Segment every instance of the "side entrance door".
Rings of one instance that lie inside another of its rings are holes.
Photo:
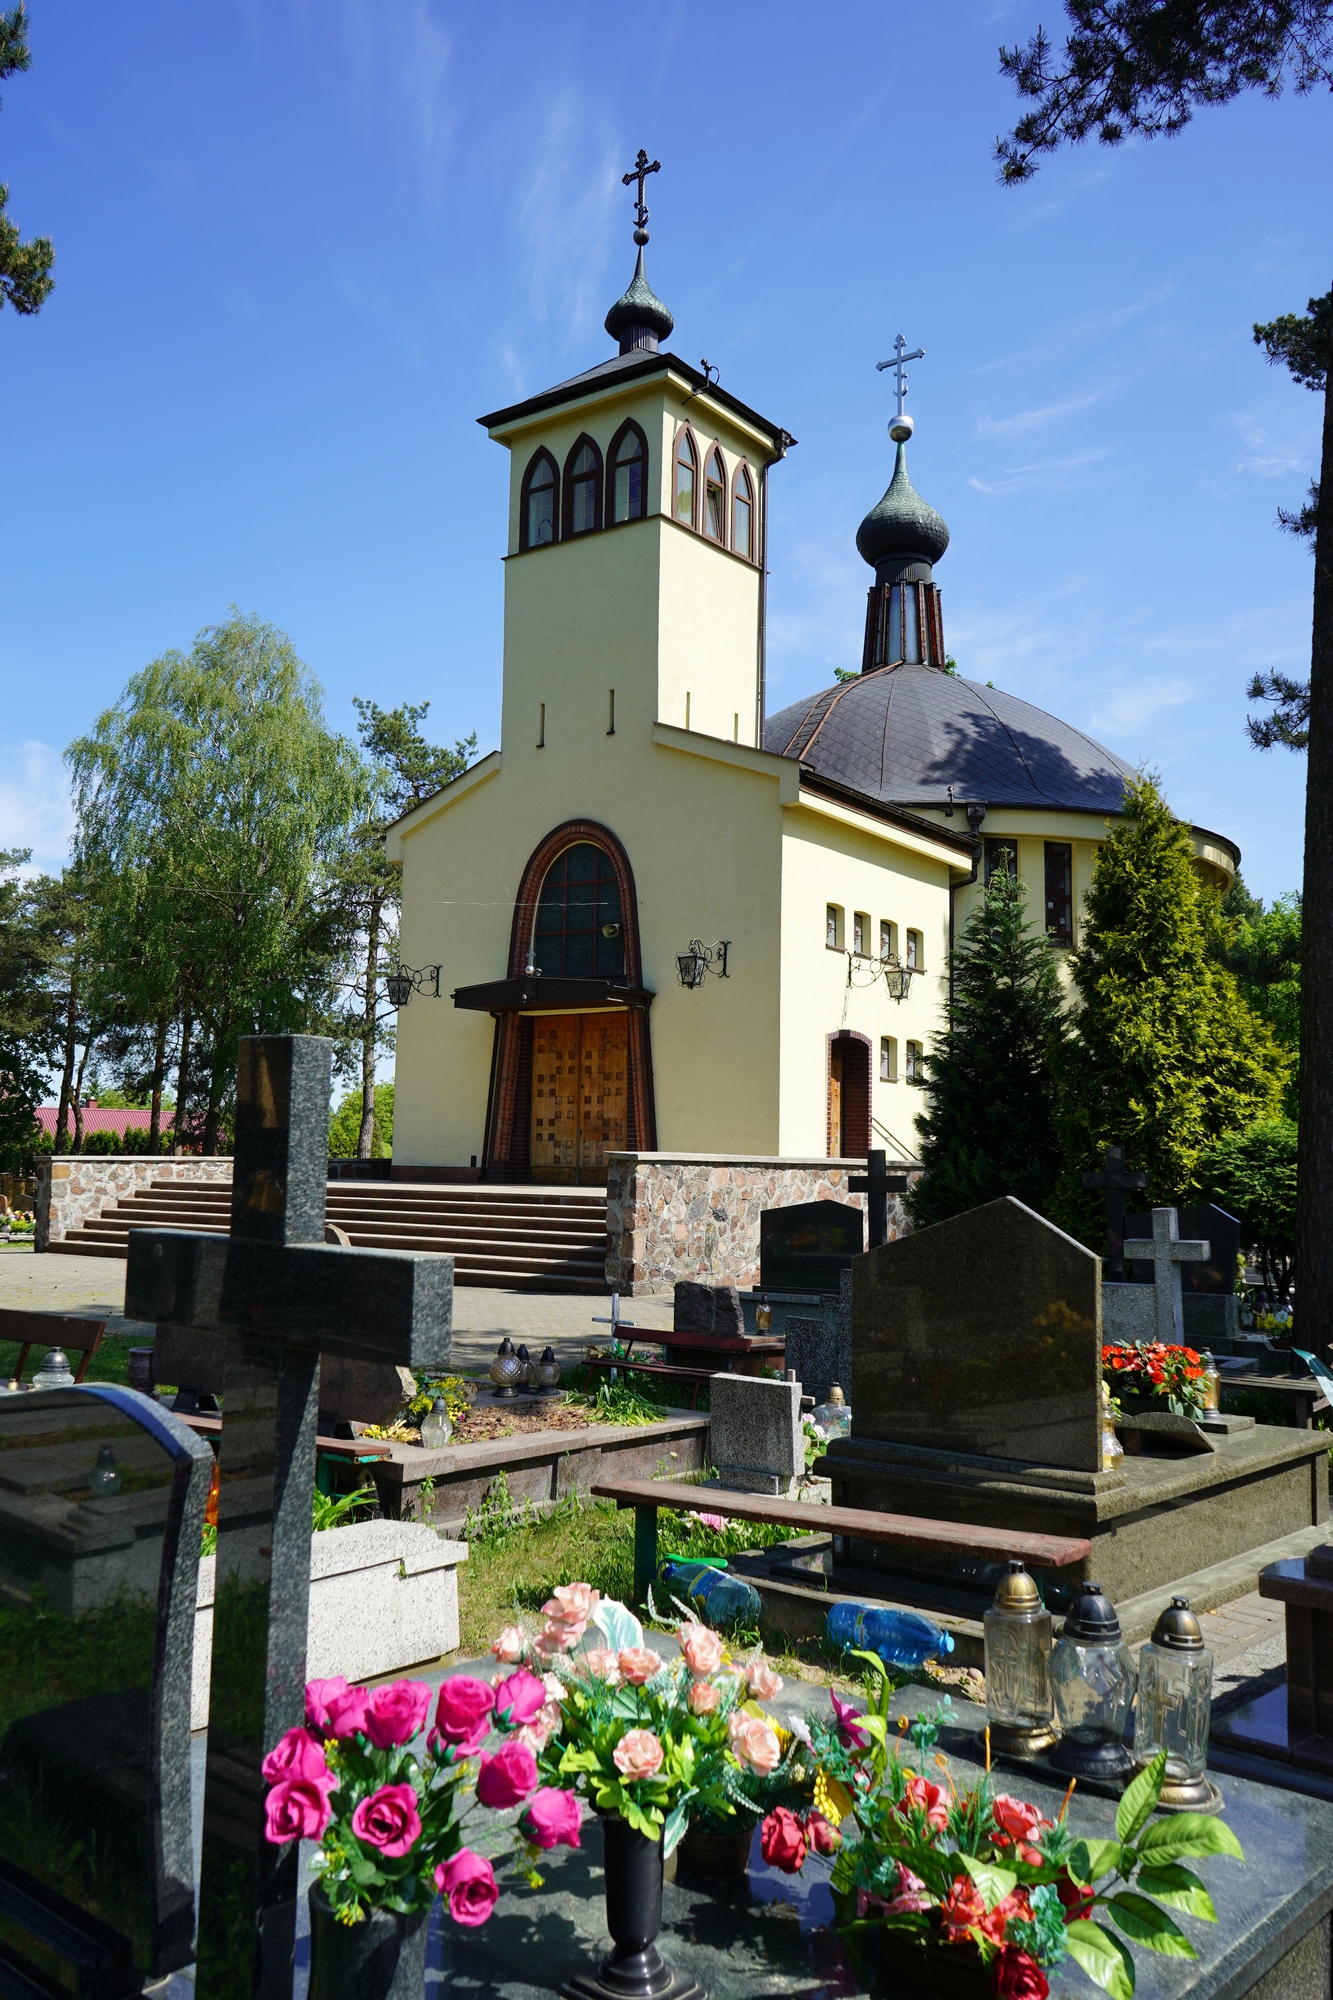
[[[538,1016],[534,1023],[530,1168],[534,1182],[605,1186],[605,1153],[625,1147],[627,1135],[627,1021],[623,1012]]]

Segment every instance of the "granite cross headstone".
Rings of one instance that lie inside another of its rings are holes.
[[[887,1195],[905,1193],[909,1185],[905,1174],[888,1175],[885,1150],[877,1149],[867,1153],[867,1174],[850,1177],[847,1184],[850,1192],[867,1194],[867,1228],[868,1248],[878,1247],[888,1240],[887,1219]]]
[[[131,1231],[126,1288],[126,1315],[225,1335],[221,1471],[197,1982],[203,2000],[286,2000],[292,1982],[298,1849],[265,1841],[261,1761],[286,1730],[302,1721],[311,1552],[311,1515],[321,1355],[439,1370],[449,1359],[453,1262],[447,1255],[325,1246],[327,1125],[332,1044],[318,1037],[248,1037],[240,1041],[230,1238],[168,1230]]]
[[[1154,1266],[1156,1338],[1164,1344],[1184,1345],[1184,1332],[1181,1274],[1182,1262],[1206,1262],[1210,1254],[1209,1242],[1199,1240],[1182,1240],[1179,1235],[1177,1210],[1163,1206],[1152,1210],[1152,1239],[1125,1239],[1124,1254],[1127,1261],[1149,1262]]]
[[[1121,1283],[1125,1278],[1124,1242],[1126,1219],[1126,1191],[1146,1188],[1148,1184],[1147,1172],[1127,1169],[1125,1144],[1111,1143],[1106,1146],[1104,1169],[1082,1174],[1082,1187],[1087,1190],[1104,1190],[1106,1210],[1106,1279]]]
[[[865,1223],[861,1209],[850,1204],[831,1200],[788,1205],[760,1213],[760,1289],[811,1294],[837,1294],[842,1270],[864,1251]]]

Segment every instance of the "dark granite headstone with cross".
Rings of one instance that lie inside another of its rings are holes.
[[[255,1037],[240,1042],[230,1238],[157,1229],[131,1232],[125,1308],[130,1317],[225,1335],[217,1568],[199,1925],[198,1984],[203,2000],[285,2000],[291,1990],[298,1848],[270,1846],[264,1838],[262,1759],[285,1731],[302,1721],[320,1355],[441,1370],[449,1360],[453,1262],[447,1255],[326,1246],[324,1215],[331,1042],[314,1037]]]
[[[837,1201],[815,1201],[760,1212],[760,1290],[838,1295],[842,1273],[865,1249],[865,1222],[861,1208]]]
[[[872,1149],[867,1156],[867,1171],[865,1175],[854,1175],[848,1179],[849,1192],[867,1194],[867,1247],[873,1249],[888,1241],[887,1198],[889,1194],[904,1194],[908,1188],[907,1174],[888,1174],[885,1153],[883,1149]]]

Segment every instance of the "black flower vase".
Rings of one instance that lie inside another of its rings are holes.
[[[649,1839],[620,1816],[602,1816],[607,1927],[615,1947],[595,1974],[578,1974],[560,1989],[563,2000],[708,2000],[703,1988],[692,1977],[674,1972],[656,1947],[662,1916],[664,1854],[661,1839]]]
[[[319,1883],[309,1890],[311,1926],[311,1967],[307,2000],[421,2000],[424,1994],[428,1911],[420,1910],[406,1914],[373,1909],[363,1921],[350,1926],[339,1922]]]

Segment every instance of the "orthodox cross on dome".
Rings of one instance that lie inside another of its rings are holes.
[[[904,337],[900,332],[894,340],[894,357],[876,363],[877,373],[891,368],[895,371],[896,416],[889,428],[890,436],[897,442],[905,442],[914,429],[913,420],[905,414],[905,400],[908,384],[905,362],[925,357],[923,347],[908,351]]]
[[[1082,1174],[1082,1187],[1088,1190],[1104,1191],[1106,1202],[1107,1246],[1106,1251],[1107,1277],[1116,1283],[1125,1281],[1124,1241],[1126,1221],[1125,1191],[1146,1189],[1149,1180],[1145,1171],[1127,1169],[1126,1148],[1123,1143],[1109,1143],[1106,1148],[1104,1170]]]
[[[648,241],[647,225],[650,212],[644,201],[644,186],[647,176],[661,170],[661,163],[657,159],[650,163],[645,149],[639,148],[634,168],[622,176],[622,184],[628,186],[637,181],[636,219],[635,242],[641,246]]]

